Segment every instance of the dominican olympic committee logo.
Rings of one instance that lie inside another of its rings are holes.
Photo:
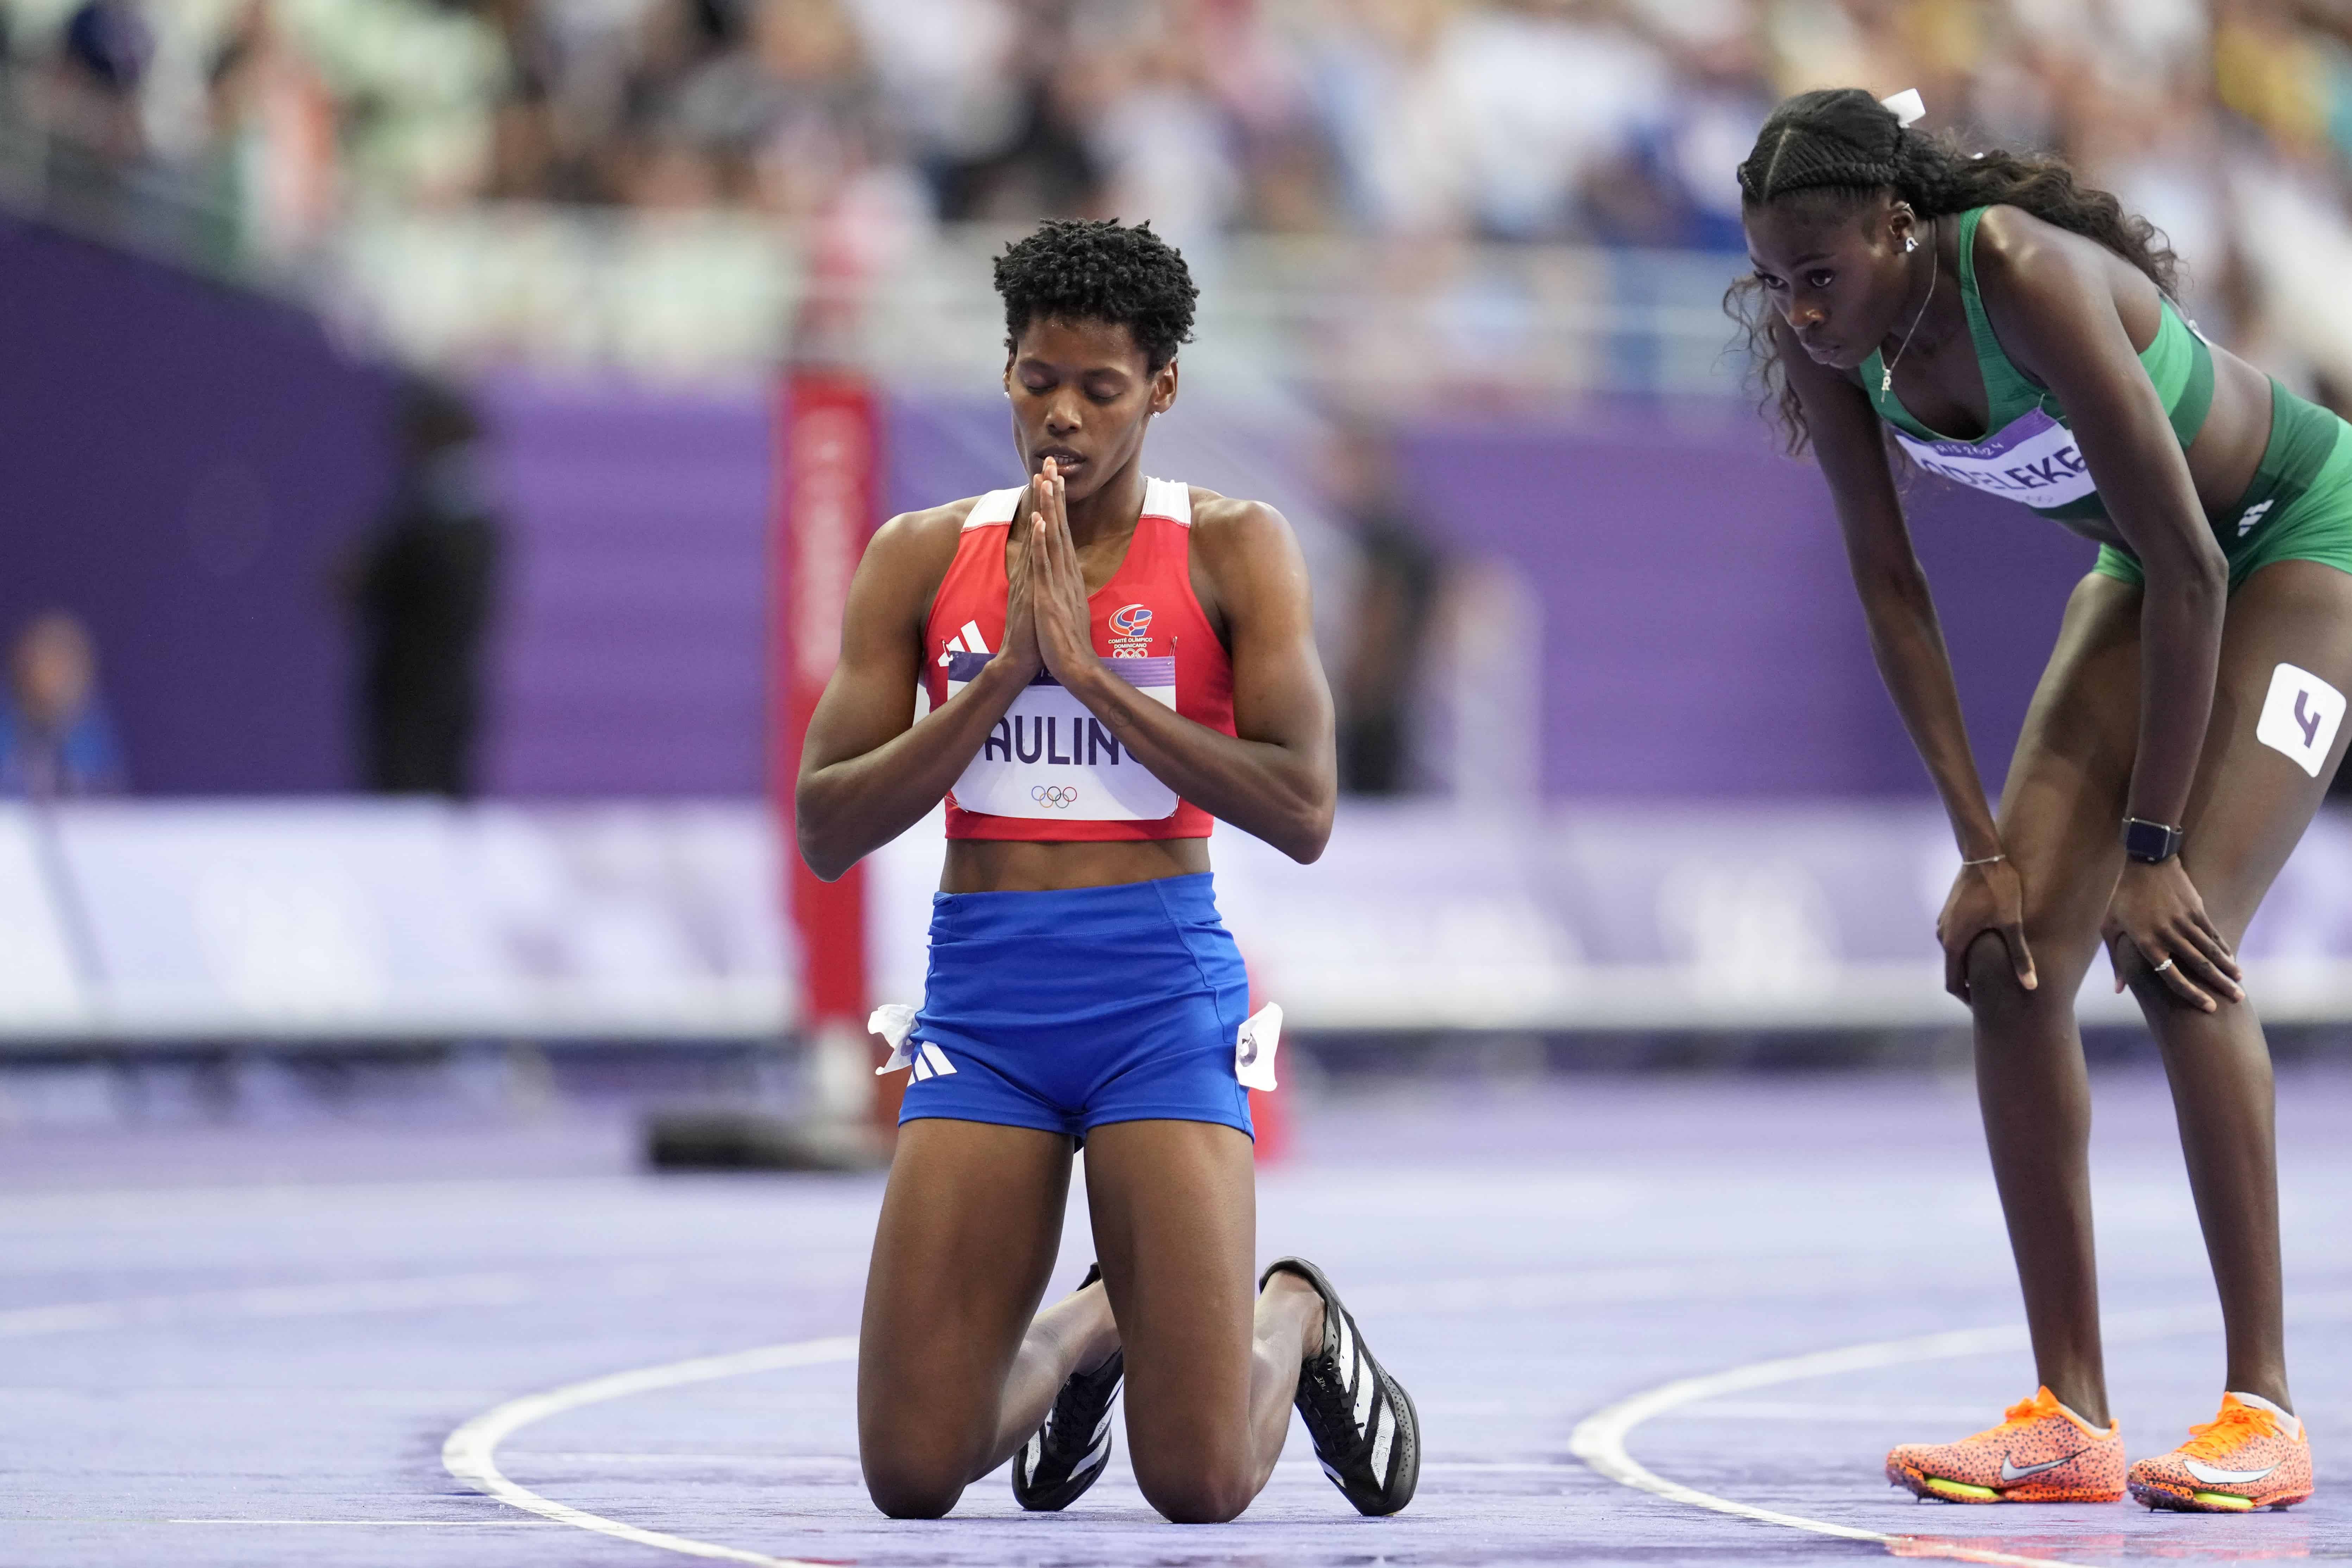
[[[1067,809],[1077,802],[1079,792],[1076,787],[1058,784],[1038,784],[1033,786],[1030,792],[1033,802],[1055,809]]]
[[[1108,626],[1111,635],[1113,657],[1147,658],[1150,654],[1150,631],[1154,611],[1142,603],[1132,603],[1117,609],[1108,618]]]

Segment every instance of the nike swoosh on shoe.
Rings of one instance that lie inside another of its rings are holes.
[[[2055,1459],[2023,1467],[2015,1466],[2008,1457],[2004,1456],[2000,1468],[2000,1479],[2005,1483],[2012,1483],[2053,1469],[2069,1462],[2084,1450]]]
[[[2197,1480],[2211,1485],[2243,1484],[2260,1480],[2269,1476],[2279,1467],[2275,1464],[2260,1469],[2243,1470],[2224,1469],[2207,1466],[2194,1459],[2184,1459],[2184,1467]]]

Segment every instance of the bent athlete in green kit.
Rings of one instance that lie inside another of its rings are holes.
[[[2286,1387],[2270,1057],[2233,953],[2236,942],[2312,816],[2345,746],[2344,692],[2352,686],[2352,445],[2343,423],[2197,334],[2172,301],[2174,259],[2147,226],[2053,160],[1960,153],[1858,89],[1801,94],[1774,111],[1739,173],[1759,308],[1751,317],[1793,446],[1811,440],[1832,490],[1880,668],[1948,811],[1965,863],[1938,921],[1948,987],[1974,1014],[1979,1095],[2042,1386],[1997,1426],[1961,1442],[1895,1448],[1887,1476],[1921,1496],[1972,1502],[2140,1500],[2152,1507],[2236,1512],[2303,1501],[2313,1487],[2309,1448]],[[2102,941],[2160,1044],[2227,1331],[2222,1413],[2178,1450],[2129,1466],[2106,1407],[2087,1171],[2088,1086],[2073,1002]],[[2100,542],[2098,563],[2075,589],[1994,814],[1988,810],[1927,587],[1911,547],[1883,432],[1888,428],[1916,463],[1955,481],[2013,499]]]

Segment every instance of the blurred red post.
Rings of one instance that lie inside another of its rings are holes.
[[[877,1047],[864,1027],[869,1006],[863,866],[830,884],[815,877],[796,852],[793,792],[808,723],[836,662],[848,584],[879,516],[880,435],[876,398],[863,376],[837,367],[805,365],[789,370],[779,393],[775,445],[778,463],[772,543],[773,664],[771,782],[786,855],[786,905],[803,959],[803,1030],[816,1050],[819,1112],[843,1121],[865,1113],[886,1134],[895,1124],[901,1079],[871,1077]]]
[[[1286,1159],[1290,1152],[1292,1134],[1286,1093],[1278,1087],[1274,1092],[1252,1089],[1246,1090],[1255,1136],[1254,1155],[1257,1164],[1273,1164]],[[1254,1014],[1265,1004],[1258,982],[1256,969],[1244,957],[1252,982],[1248,1006]]]
[[[1286,1159],[1290,1152],[1291,1131],[1286,1091],[1279,1089],[1271,1092],[1253,1089],[1248,1090],[1251,1119],[1255,1132],[1255,1162],[1259,1164],[1276,1164]]]

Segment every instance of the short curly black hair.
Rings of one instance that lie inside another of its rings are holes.
[[[1127,325],[1155,373],[1174,359],[1181,344],[1191,341],[1197,291],[1181,255],[1151,230],[1148,221],[1129,227],[1113,221],[1048,220],[994,260],[994,285],[1005,305],[1008,352],[1015,351],[1020,335],[1036,320],[1099,321]]]

